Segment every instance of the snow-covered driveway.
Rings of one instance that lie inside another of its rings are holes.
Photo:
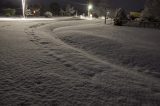
[[[160,104],[160,35],[160,30],[128,27],[120,27],[112,26],[108,20],[108,25],[104,25],[101,20],[95,20],[91,21],[85,20],[75,20],[64,18],[66,19],[59,19],[51,21],[12,21],[0,22],[0,106],[159,106]]]

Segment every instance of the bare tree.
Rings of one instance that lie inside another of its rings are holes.
[[[50,9],[54,16],[55,15],[59,15],[60,13],[60,5],[56,2],[52,2],[50,5]]]
[[[74,8],[74,7],[69,4],[68,3],[65,10],[67,11],[65,11],[67,16],[71,16],[72,15],[76,12]]]
[[[99,16],[104,16],[108,10],[109,12],[112,6],[111,0],[93,0],[92,2],[94,6],[94,8],[93,12]],[[106,10],[107,10],[107,11],[106,12]]]

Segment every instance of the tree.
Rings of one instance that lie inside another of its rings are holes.
[[[98,15],[99,16],[104,16],[105,15],[107,11],[112,12],[111,9],[112,5],[111,0],[92,0],[92,4],[94,5],[93,12],[92,10],[93,13]]]
[[[147,0],[145,6],[145,8],[143,12],[142,18],[145,19],[149,20],[150,21],[154,21],[159,20],[160,22],[160,0]]]
[[[114,20],[114,25],[119,25],[120,27],[123,23],[124,22],[127,20],[127,15],[124,9],[120,8],[119,8],[116,13]]]
[[[16,12],[16,10],[14,9],[8,8],[3,10],[5,16],[10,17],[10,16],[14,16]]]
[[[60,13],[60,5],[58,3],[54,2],[52,3],[51,3],[50,7],[51,13],[52,11],[53,15],[59,15]]]
[[[66,7],[66,11],[65,11],[67,16],[69,16],[73,15],[76,11],[74,10],[74,6],[73,8],[69,3]]]
[[[65,11],[62,9],[60,9],[60,15],[63,16],[65,15]]]

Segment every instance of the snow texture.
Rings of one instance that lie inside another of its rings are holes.
[[[124,27],[112,26],[108,20],[108,25],[103,24],[102,20],[77,20],[64,18],[58,19],[58,18],[52,21],[10,21],[0,22],[0,106],[159,106],[160,104],[160,35],[160,30],[142,28]]]

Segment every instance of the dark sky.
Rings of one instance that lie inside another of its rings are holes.
[[[145,0],[108,0],[109,1],[112,3],[113,7],[116,7],[114,8],[119,7],[120,7],[128,9],[142,9],[144,5]],[[85,4],[87,0],[29,0],[34,2],[41,1],[48,3],[55,1],[57,1],[62,4],[65,4],[69,2],[77,5],[81,5]],[[107,0],[98,0],[101,1],[106,2]]]
[[[144,5],[145,0],[110,0],[108,1],[111,1],[112,5],[112,6],[116,8],[116,7],[120,7],[133,10],[138,9],[142,9]],[[62,5],[64,5],[70,2],[71,3],[77,5],[83,5],[85,4],[87,0],[29,0],[27,0],[32,2],[30,3],[38,3],[42,2],[43,3],[48,4],[54,1],[58,2]],[[1,5],[6,2],[9,1],[10,1],[16,4],[20,4],[21,0],[0,0],[0,5]],[[101,0],[105,2],[106,1],[108,0],[106,0]]]
[[[112,3],[117,7],[121,7],[129,9],[143,9],[145,1],[146,0],[112,0]]]

